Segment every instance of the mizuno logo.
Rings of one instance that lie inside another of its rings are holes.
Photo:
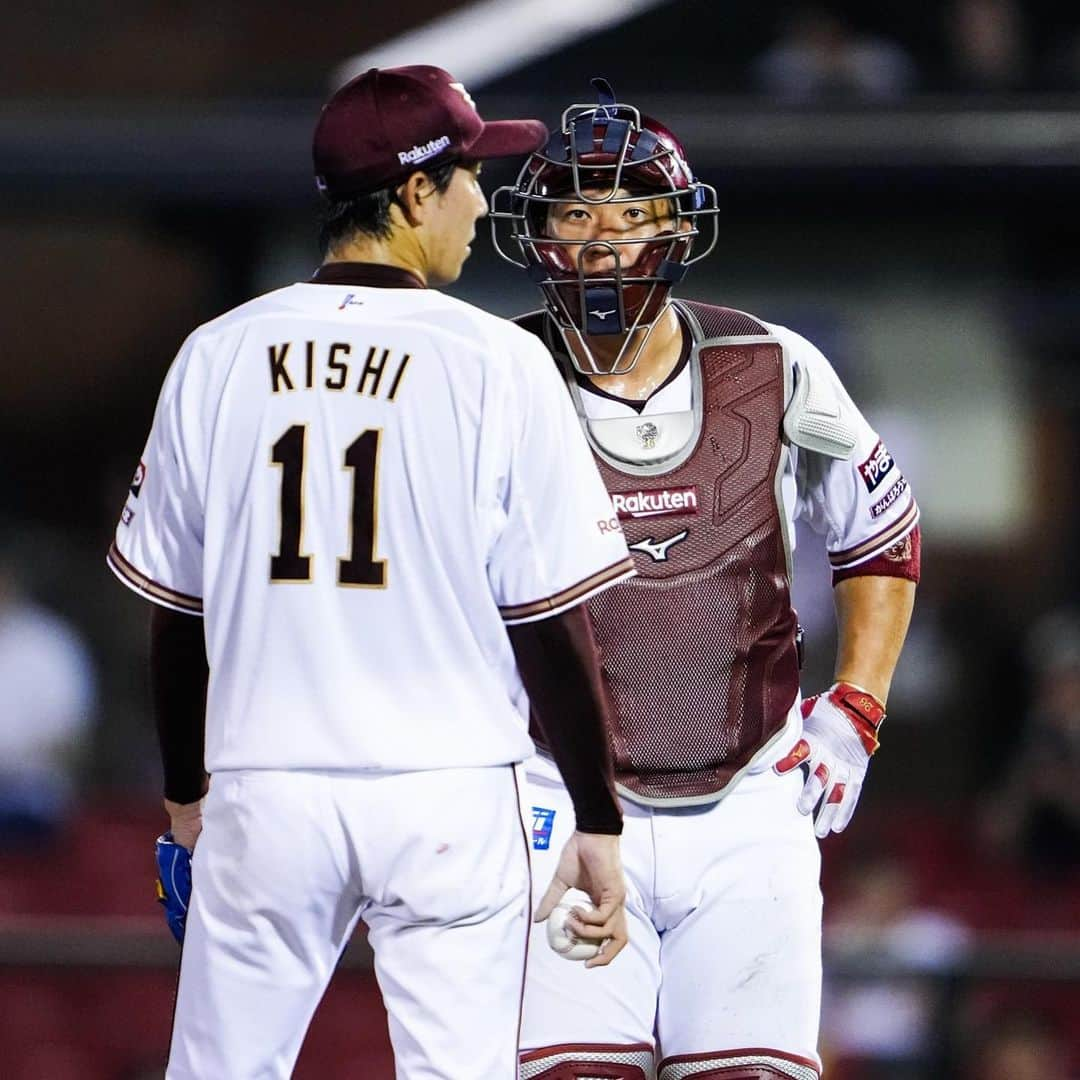
[[[649,554],[654,561],[667,561],[669,549],[688,537],[689,530],[684,530],[665,540],[656,541],[651,538],[629,545],[629,549],[643,552]]]
[[[607,311],[593,310],[588,313],[602,320],[606,320],[607,316],[615,313],[617,309],[612,309]]]

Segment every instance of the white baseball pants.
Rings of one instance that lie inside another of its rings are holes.
[[[623,800],[625,818],[622,851],[628,886],[629,945],[610,966],[588,970],[555,954],[548,946],[544,926],[535,927],[530,942],[522,1034],[522,1049],[571,1044],[657,1044],[663,1057],[745,1048],[776,1049],[821,1066],[816,1050],[822,980],[820,858],[811,820],[794,809],[802,784],[801,771],[781,777],[770,770],[744,777],[722,801],[702,807],[655,809]],[[570,800],[549,763],[539,758],[527,764],[531,805],[555,812],[551,834],[533,854],[534,880],[545,887],[574,822]]]
[[[368,924],[377,977],[386,1005],[399,1080],[515,1080],[517,1039],[529,917],[528,851],[514,766],[390,774],[242,771],[215,774],[204,808],[204,826],[193,857],[193,894],[182,957],[167,1080],[274,1080],[290,1076],[311,1018],[359,917]]]

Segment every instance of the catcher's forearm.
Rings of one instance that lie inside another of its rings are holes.
[[[578,605],[557,616],[508,628],[522,680],[574,805],[579,832],[618,834],[622,832],[622,816],[614,790],[611,758],[604,720],[606,707],[591,628],[584,606]]]
[[[206,791],[206,777],[204,762],[205,708],[209,673],[205,650],[202,619],[155,606],[151,614],[150,631],[150,676],[154,716],[157,730],[164,774],[164,796],[171,801],[184,804],[197,801]]]
[[[835,677],[837,681],[851,683],[871,693],[884,705],[907,632],[914,604],[915,582],[895,577],[859,576],[840,581],[834,590],[839,636]]]

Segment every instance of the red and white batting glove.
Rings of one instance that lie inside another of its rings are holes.
[[[797,810],[804,815],[813,812],[817,837],[823,839],[831,832],[841,832],[851,820],[864,780],[871,756],[878,747],[878,732],[885,717],[885,708],[873,695],[850,683],[836,683],[825,693],[808,698],[802,702],[803,736],[788,754],[773,766],[777,773],[784,774],[801,765],[805,765],[807,778],[797,803]]]

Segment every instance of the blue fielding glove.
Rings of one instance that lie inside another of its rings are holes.
[[[174,842],[172,833],[168,832],[156,840],[156,858],[159,876],[156,882],[157,899],[163,905],[170,930],[179,943],[183,943],[186,921],[192,886],[191,873],[191,856],[186,848]]]

